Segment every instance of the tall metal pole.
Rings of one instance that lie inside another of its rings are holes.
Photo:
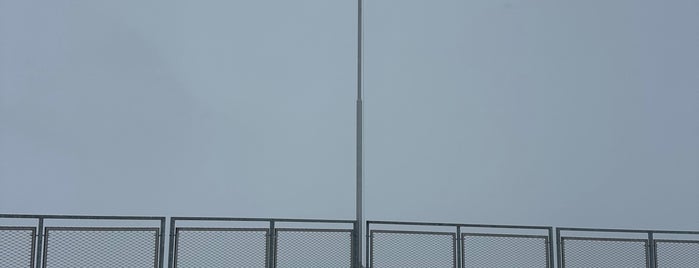
[[[362,76],[362,0],[358,0],[358,4],[357,13],[358,17],[357,21],[358,25],[357,36],[357,92],[356,115],[356,218],[355,231],[356,239],[355,248],[356,246],[355,255],[356,259],[355,263],[357,267],[362,267],[362,243],[363,207],[363,124]]]

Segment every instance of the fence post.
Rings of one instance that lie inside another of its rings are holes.
[[[463,258],[464,254],[463,242],[461,232],[461,226],[457,226],[456,241],[456,249],[458,256],[456,256],[456,264],[458,268],[461,268],[465,266]]]
[[[648,244],[646,248],[646,252],[648,264],[647,266],[650,268],[655,268],[656,266],[656,253],[653,232],[648,232]]]
[[[553,267],[554,263],[554,251],[553,247],[554,247],[553,227],[549,227],[548,232],[548,260],[547,258],[548,265],[547,265],[549,268]]]
[[[174,268],[174,262],[175,257],[174,254],[175,248],[174,250],[175,240],[175,227],[176,219],[173,217],[170,218],[169,240],[168,261],[168,267],[170,268]]]
[[[43,231],[44,223],[44,219],[43,217],[39,217],[37,237],[36,254],[36,268],[41,268],[41,260],[43,245],[42,246],[44,234]]]
[[[557,268],[564,268],[563,253],[563,243],[561,237],[561,231],[560,229],[556,229],[556,236],[557,256],[557,264],[558,264]]]
[[[275,261],[276,253],[276,238],[275,221],[270,219],[269,226],[268,248],[268,261],[267,259],[268,264],[267,267],[272,268],[276,267],[276,259]]]

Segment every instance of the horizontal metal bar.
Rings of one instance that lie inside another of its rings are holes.
[[[543,239],[548,240],[549,236],[539,235],[530,235],[508,234],[500,234],[478,233],[462,233],[462,237],[493,237],[514,238],[526,238],[539,239]]]
[[[658,230],[654,230],[632,229],[615,229],[593,228],[557,228],[558,230],[563,231],[570,231],[593,232],[605,232],[628,233],[648,233],[650,232],[658,234],[684,234],[699,235],[699,231],[680,231]]]
[[[331,232],[340,233],[351,233],[355,230],[351,229],[322,229],[302,228],[278,228],[274,230],[277,232],[297,232],[318,233],[333,233]]]
[[[693,244],[699,244],[699,240],[672,240],[658,239],[653,240],[657,243],[676,243]]]
[[[272,221],[279,222],[288,222],[311,223],[337,223],[352,224],[356,221],[352,220],[340,220],[318,219],[300,219],[278,218],[239,218],[217,217],[172,217],[173,220],[178,221],[241,221],[247,221],[268,222]]]
[[[163,220],[167,217],[147,216],[104,216],[82,215],[40,215],[18,214],[0,214],[0,218],[17,218],[40,219],[40,218],[47,219],[76,219],[99,220],[149,220],[158,221]]]
[[[32,227],[16,226],[0,226],[0,231],[36,231],[36,227]]]
[[[208,232],[214,231],[221,232],[267,232],[270,230],[266,228],[228,228],[206,227],[178,227],[177,229],[176,227],[176,232],[184,231],[187,232],[199,232],[197,231]]]
[[[444,232],[416,231],[412,231],[392,230],[371,230],[370,232],[372,236],[376,233],[383,234],[406,234],[427,235],[438,235],[451,236],[455,237],[455,233],[453,232]]]
[[[402,225],[425,226],[443,226],[454,227],[459,226],[463,227],[480,228],[498,228],[521,229],[533,229],[548,230],[554,227],[546,226],[537,226],[515,225],[503,225],[481,224],[474,224],[452,223],[447,223],[425,222],[413,222],[391,221],[368,221],[369,224],[394,225]]]
[[[569,240],[584,241],[596,241],[617,242],[648,242],[648,240],[646,239],[639,239],[619,238],[609,238],[589,237],[561,237],[562,242],[563,241]]]
[[[157,228],[151,228],[129,227],[46,227],[46,232],[53,231],[109,231],[135,231],[133,232],[140,231],[157,232],[161,229]]]

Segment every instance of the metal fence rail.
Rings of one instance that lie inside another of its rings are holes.
[[[415,267],[456,268],[456,233],[438,232],[404,231],[382,230],[372,230],[370,233],[370,267],[379,267],[383,268],[398,267]]]
[[[21,267],[30,268],[34,267],[35,252],[34,247],[36,235],[36,227],[0,227],[0,267]]]

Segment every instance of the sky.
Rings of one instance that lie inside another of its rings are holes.
[[[355,180],[356,2],[319,0],[213,1],[0,1],[0,213],[260,217],[354,219]],[[497,0],[366,0],[364,5],[365,183],[365,218],[372,220],[387,220],[621,228],[699,229],[699,27],[699,2],[690,0],[652,1],[641,0],[537,1]]]

